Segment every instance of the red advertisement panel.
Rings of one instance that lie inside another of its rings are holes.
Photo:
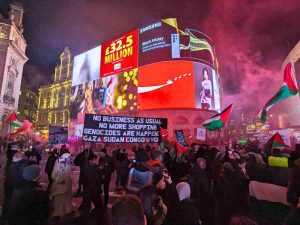
[[[103,46],[102,44],[101,57],[100,76],[101,78],[121,72],[135,68],[137,68],[138,64],[138,29],[137,29],[125,34],[114,40],[106,43]]]
[[[195,108],[195,95],[194,74],[193,63],[186,61],[170,61],[166,62],[156,63],[145,66],[139,68],[138,100],[139,108],[140,110],[147,109],[170,108]]]

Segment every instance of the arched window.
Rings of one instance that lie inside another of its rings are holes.
[[[188,125],[189,124],[189,120],[185,117],[184,116],[180,116],[178,117],[174,120],[174,124],[179,125]]]

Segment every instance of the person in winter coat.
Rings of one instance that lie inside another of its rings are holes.
[[[178,218],[179,198],[176,188],[176,187],[173,183],[171,178],[166,170],[164,171],[160,171],[154,174],[153,175],[153,184],[156,188],[157,189],[157,193],[162,199],[168,210],[168,211],[163,224],[168,225],[179,225],[178,222]]]
[[[211,176],[208,170],[206,160],[202,158],[198,158],[195,165],[191,168],[190,173],[191,178],[192,182],[191,187],[191,194],[192,198],[196,201],[196,205],[199,211],[200,216],[201,220],[204,224],[213,224],[214,212],[214,205],[213,196],[211,188]]]
[[[181,182],[176,185],[176,189],[178,193],[180,201],[179,206],[178,224],[198,225],[200,224],[200,218],[198,210],[196,206],[194,205],[195,201],[190,198],[191,193],[189,184],[186,182]]]
[[[223,165],[223,170],[224,170],[223,174],[216,183],[215,188],[215,195],[217,199],[218,210],[220,217],[220,225],[228,225],[232,216],[237,213],[239,213],[240,208],[244,208],[245,203],[246,204],[244,197],[241,193],[243,192],[242,187],[243,189],[243,183],[237,173],[234,169],[231,163],[225,162]]]
[[[26,167],[34,164],[36,163],[27,159],[26,158],[24,152],[20,151],[19,151],[14,154],[14,155],[12,159],[12,163],[10,167],[8,168],[6,176],[4,182],[4,187],[5,199],[4,201],[2,214],[5,218],[5,215],[9,206],[10,199],[14,191],[18,189],[19,190],[23,188],[24,186],[25,181],[22,176],[23,170]]]
[[[9,207],[8,212],[8,223],[12,225],[45,225],[50,213],[50,206],[49,197],[47,193],[39,188],[38,180],[40,177],[40,168],[36,165],[31,165],[26,167],[22,171],[22,177],[24,180],[23,187],[17,191],[14,191]]]
[[[100,170],[101,170],[103,182],[104,200],[104,205],[107,206],[109,198],[109,186],[111,179],[111,175],[114,171],[115,170],[113,161],[111,159],[108,155],[107,153],[107,149],[105,148],[104,148],[100,150],[99,159],[98,165]]]
[[[50,154],[47,160],[45,167],[45,173],[47,174],[48,178],[48,183],[47,190],[49,194],[52,186],[53,180],[51,177],[56,160],[59,158],[58,150],[56,149],[54,149]]]
[[[136,154],[136,160],[142,163],[146,163],[150,159],[148,151],[141,146],[140,145]]]
[[[83,195],[83,200],[79,208],[80,211],[84,214],[90,213],[89,212],[91,208],[91,204],[92,202],[95,207],[95,212],[100,211],[103,207],[103,205],[101,197],[102,191],[101,187],[104,181],[103,180],[103,170],[100,170],[98,166],[97,167],[98,160],[96,155],[94,155],[90,154],[88,158],[88,163],[85,163],[82,169],[82,173]]]
[[[78,184],[78,188],[77,192],[78,196],[80,194],[82,189],[83,175],[82,169],[85,164],[88,163],[88,159],[91,155],[95,156],[94,151],[93,153],[92,149],[85,149],[77,155],[74,160],[74,165],[80,167],[80,172]]]
[[[72,174],[71,155],[68,153],[64,153],[61,157],[56,160],[51,177],[53,180],[53,182],[51,190],[51,196],[53,200],[53,206],[54,210],[52,214],[53,217],[61,217],[67,214],[69,214],[73,211],[72,200],[72,183],[71,172]]]

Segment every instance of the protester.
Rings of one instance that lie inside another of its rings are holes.
[[[167,208],[164,204],[159,196],[157,195],[155,187],[152,185],[148,185],[143,188],[141,188],[138,194],[138,195],[141,199],[147,220],[147,224],[150,225],[159,225],[163,224],[164,219],[167,213]]]
[[[231,163],[225,162],[223,165],[223,174],[216,183],[215,188],[215,195],[217,199],[218,210],[220,217],[220,224],[225,225],[229,224],[231,218],[235,213],[239,213],[241,209],[244,209],[247,204],[245,200],[243,195],[241,195],[242,191],[242,182],[240,177],[238,176]]]
[[[169,225],[177,224],[178,218],[179,197],[176,188],[176,186],[174,185],[170,176],[166,170],[164,172],[163,170],[158,172],[153,175],[153,185],[156,187],[158,195],[161,197],[168,210],[166,217],[164,221],[164,224]]]
[[[45,173],[47,174],[48,178],[48,184],[47,189],[48,193],[50,193],[53,181],[53,179],[51,177],[56,160],[60,157],[59,156],[58,149],[57,148],[50,152],[50,153],[45,166]]]
[[[147,225],[147,221],[144,215],[144,211],[143,206],[141,201],[137,196],[133,195],[124,195],[126,196],[122,197],[114,202],[112,206],[111,212],[112,220],[112,225]]]
[[[95,155],[91,148],[86,148],[75,157],[74,161],[74,165],[80,167],[80,173],[78,182],[78,186],[77,195],[80,195],[81,193],[83,182],[83,174],[82,170],[85,164],[88,163],[88,158],[93,155],[94,157]]]
[[[24,186],[26,182],[23,178],[22,174],[25,167],[35,164],[36,163],[27,159],[26,158],[24,152],[20,151],[18,151],[13,155],[12,162],[11,166],[7,168],[7,171],[4,182],[4,190],[5,198],[3,206],[2,216],[5,217],[5,215],[9,206],[10,200],[15,190],[20,190],[25,187]]]
[[[214,214],[214,203],[213,194],[211,190],[212,186],[211,187],[212,182],[211,175],[207,167],[207,163],[205,159],[202,158],[198,158],[195,165],[190,169],[191,180],[190,180],[192,192],[191,193],[192,198],[195,199],[196,203],[195,204],[198,208],[201,220],[204,224],[213,224]]]
[[[24,168],[22,174],[25,181],[23,188],[13,194],[10,204],[8,212],[8,221],[10,225],[45,225],[50,213],[50,205],[49,198],[46,192],[40,189],[38,183],[40,176],[40,168],[36,165],[31,165]]]
[[[114,166],[116,170],[117,175],[116,180],[116,181],[115,185],[117,190],[121,190],[122,188],[121,184],[122,170],[122,163],[126,160],[126,156],[124,150],[120,148],[115,152],[115,157]]]
[[[53,180],[53,184],[51,190],[51,195],[53,202],[53,208],[54,210],[52,214],[53,217],[62,217],[65,215],[69,214],[73,211],[72,200],[72,181],[71,174],[72,170],[71,159],[71,155],[68,153],[64,153],[56,160],[51,177]]]
[[[149,156],[149,152],[145,149],[144,149],[142,145],[139,145],[136,155],[136,160],[142,163],[144,163],[148,162],[150,158]]]
[[[98,164],[100,171],[101,169],[103,183],[104,199],[104,206],[106,207],[108,203],[109,197],[109,185],[111,180],[111,176],[115,169],[114,166],[113,162],[109,156],[108,155],[107,150],[106,148],[102,148],[100,151]]]
[[[190,186],[187,182],[181,182],[176,185],[176,190],[177,190],[180,201],[178,209],[178,214],[179,212],[178,219],[178,224],[200,225],[200,217],[198,211],[198,210],[195,205],[195,201],[190,198],[191,193]]]
[[[96,155],[92,154],[91,153],[88,157],[88,163],[85,163],[82,169],[82,173],[83,195],[83,199],[81,204],[79,208],[80,211],[85,214],[89,213],[89,212],[91,208],[91,204],[92,202],[95,207],[94,211],[98,211],[99,213],[103,207],[103,203],[101,197],[102,191],[101,187],[104,182],[103,178],[104,174],[103,175],[103,170],[100,170],[98,166],[98,159]]]

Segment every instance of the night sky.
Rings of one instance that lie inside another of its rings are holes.
[[[213,0],[209,1],[199,0],[160,0],[156,1],[128,0],[18,0],[25,7],[24,24],[24,35],[28,45],[26,53],[30,59],[24,69],[24,76],[27,86],[34,88],[37,83],[44,84],[50,81],[55,66],[59,61],[59,56],[65,45],[69,46],[73,56],[83,52],[129,31],[162,18],[175,17],[191,21],[199,28],[210,36],[213,40],[220,66],[221,81],[223,93],[225,97],[225,104],[233,102],[239,107],[244,107],[256,112],[268,98],[278,90],[282,82],[282,77],[279,73],[283,60],[300,38],[300,0],[279,1],[259,0]],[[0,0],[0,12],[5,15],[8,10],[8,0]],[[252,98],[259,95],[259,100]]]

